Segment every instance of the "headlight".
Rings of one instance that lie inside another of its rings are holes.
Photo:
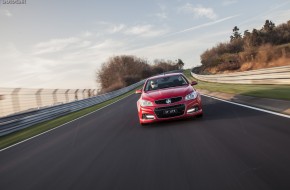
[[[197,97],[197,93],[198,92],[194,91],[189,94],[185,96],[185,100],[189,100],[194,99]]]
[[[149,101],[145,100],[141,100],[141,106],[145,107],[148,106],[153,106],[153,103]]]

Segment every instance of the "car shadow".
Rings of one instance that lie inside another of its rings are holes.
[[[175,127],[186,126],[192,122],[194,121],[197,122],[201,122],[202,118],[199,118],[195,117],[193,118],[189,118],[177,119],[162,121],[154,123],[143,125],[142,127],[146,129],[154,128],[159,127]]]
[[[262,116],[267,113],[262,112],[251,109],[236,105],[205,97],[203,97],[203,117],[201,118],[196,117],[170,120],[144,125],[144,128],[165,127],[180,127],[180,125],[186,126],[187,125],[192,123],[197,124],[202,123],[200,122],[219,120],[226,120],[238,118],[242,118],[244,119],[252,117],[258,117]]]

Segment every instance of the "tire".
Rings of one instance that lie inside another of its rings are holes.
[[[149,125],[148,123],[141,123],[140,121],[140,125],[143,127],[145,127]]]
[[[203,117],[203,113],[200,114],[195,117],[199,118],[202,118]]]

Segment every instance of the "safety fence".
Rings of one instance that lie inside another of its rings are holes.
[[[35,108],[31,110],[20,113],[14,114],[4,117],[0,118],[0,137],[5,135],[28,127],[36,124],[56,118],[82,109],[98,104],[116,97],[124,94],[134,89],[143,84],[145,80],[144,80],[130,86],[111,92],[105,94],[94,96],[95,91],[84,90],[82,91],[71,91],[74,93],[70,93],[70,91],[65,90],[64,93],[60,93],[61,91],[53,91],[52,98],[50,92],[44,94],[45,90],[40,91],[36,91],[31,97],[24,98],[22,94],[20,98],[20,92],[22,93],[26,90],[12,90],[12,93],[17,94],[16,95],[9,97],[10,101],[15,106],[11,110],[20,110],[24,107],[21,101],[27,102],[27,105],[32,104],[38,106],[45,105],[45,103],[51,104],[52,106],[45,107],[39,108],[41,109]],[[1,103],[3,100],[3,95],[2,97],[0,101]],[[57,92],[62,94],[57,96]],[[44,96],[48,96],[45,99]],[[0,106],[2,109],[2,104]],[[6,106],[7,109],[9,106]],[[11,95],[11,93],[7,94]]]
[[[248,71],[231,73],[227,74],[205,75],[199,75],[192,72],[191,73],[192,76],[197,79],[203,81],[221,83],[227,83],[248,84],[276,84],[289,85],[290,83],[290,66],[283,66],[281,67],[275,67],[271,68],[254,70]]]
[[[106,101],[124,94],[144,84],[146,79],[139,82],[118,90],[104,94],[96,95],[96,90],[92,89],[80,89],[72,90],[68,89],[64,90],[58,89],[51,90],[45,89],[7,89],[0,89],[0,110],[3,117],[0,116],[0,136],[3,136],[43,122],[89,107]],[[176,70],[165,73],[176,73],[183,72],[183,70]]]
[[[6,116],[11,114],[25,112],[40,109],[46,107],[62,104],[91,97],[98,95],[95,89],[38,89],[16,88],[0,88],[0,117]]]

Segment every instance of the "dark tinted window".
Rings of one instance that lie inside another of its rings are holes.
[[[148,80],[146,84],[145,91],[158,90],[158,89],[174,87],[178,86],[187,85],[188,83],[186,79],[181,75],[176,75],[172,76],[166,76],[158,78]]]

